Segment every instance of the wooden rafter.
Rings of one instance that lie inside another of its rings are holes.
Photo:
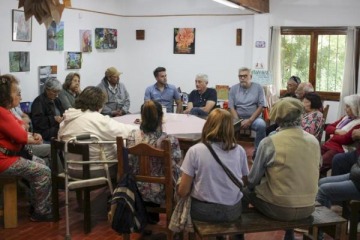
[[[245,8],[258,13],[269,13],[269,0],[229,0],[229,1],[244,7]]]

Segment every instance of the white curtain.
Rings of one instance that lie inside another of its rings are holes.
[[[355,71],[356,47],[356,43],[357,29],[354,27],[349,27],[347,31],[346,44],[345,66],[344,69],[343,84],[341,93],[340,98],[337,118],[339,118],[343,115],[345,114],[345,109],[343,99],[346,96],[351,95],[356,93],[356,88],[355,90],[356,85],[355,80]]]
[[[280,95],[281,83],[282,76],[281,75],[281,31],[280,27],[272,27],[271,30],[270,55],[269,53],[269,71],[271,72],[273,83],[273,85],[271,89],[271,99],[267,100],[270,102],[268,104],[270,108],[274,102],[278,99]]]

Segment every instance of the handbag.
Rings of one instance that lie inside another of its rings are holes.
[[[228,176],[232,181],[240,190],[241,192],[243,189],[243,185],[234,175],[221,161],[209,143],[204,143],[207,147],[215,159],[220,165]]]

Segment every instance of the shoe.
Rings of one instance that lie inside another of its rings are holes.
[[[52,214],[46,214],[42,215],[35,213],[33,213],[30,218],[30,221],[35,222],[50,222],[54,221],[54,218]]]

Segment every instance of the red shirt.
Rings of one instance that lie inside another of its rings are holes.
[[[0,146],[7,149],[14,151],[20,151],[21,147],[27,143],[28,138],[27,133],[23,127],[23,122],[15,117],[7,108],[0,107]],[[0,172],[4,171],[12,165],[20,156],[8,156],[0,152]]]
[[[336,151],[340,153],[344,152],[342,145],[349,145],[354,143],[354,141],[352,138],[352,131],[360,128],[360,124],[356,125],[345,134],[343,135],[333,135],[329,140],[324,143],[324,146],[328,148]],[[335,130],[337,129],[336,127],[343,118],[343,117],[333,123],[328,125],[325,130],[327,134],[334,134]]]

